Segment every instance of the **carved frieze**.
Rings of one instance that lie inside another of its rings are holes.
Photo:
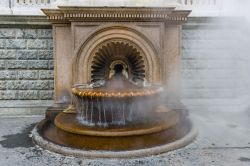
[[[188,16],[190,12],[189,10],[177,10],[173,7],[167,7],[163,8],[155,7],[102,7],[65,7],[59,6],[58,9],[42,9],[45,14],[47,15],[48,19],[54,22],[61,22],[84,21],[113,21],[146,21],[153,22],[151,21],[170,22],[181,22],[186,21]]]

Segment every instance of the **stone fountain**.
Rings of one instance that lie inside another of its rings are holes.
[[[196,133],[192,125],[186,116],[186,110],[180,107],[178,95],[178,84],[171,84],[171,77],[173,73],[179,79],[179,70],[181,50],[181,25],[185,22],[190,11],[177,10],[173,7],[100,7],[60,6],[55,9],[46,9],[42,10],[53,24],[55,71],[55,104],[46,111],[46,118],[38,124],[32,133],[34,142],[46,149],[67,155],[95,157],[133,157],[157,154],[185,146],[195,138]],[[168,93],[172,95],[172,101],[168,100]]]

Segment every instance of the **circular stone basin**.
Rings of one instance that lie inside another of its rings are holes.
[[[59,153],[66,155],[69,155],[81,157],[105,157],[109,158],[113,157],[116,158],[149,156],[162,153],[182,147],[190,143],[197,136],[197,131],[190,122],[189,120],[184,117],[175,110],[172,110],[171,116],[168,111],[168,113],[155,113],[157,117],[163,117],[164,119],[168,117],[173,117],[173,115],[176,115],[178,120],[177,123],[169,123],[170,127],[157,132],[150,132],[152,133],[124,136],[99,136],[84,134],[77,134],[73,132],[69,132],[59,128],[53,122],[46,120],[40,122],[32,132],[32,136],[35,143],[46,149]],[[69,121],[75,118],[75,114],[64,114],[62,119]],[[135,125],[134,131],[139,129]],[[132,130],[131,126],[126,129],[128,130]],[[151,125],[147,126],[144,126],[145,129]],[[116,132],[120,130],[117,127]],[[98,131],[98,129],[93,129],[94,131]],[[106,132],[110,130],[112,129],[107,129]],[[165,124],[169,122],[166,120]],[[88,130],[87,128],[82,130]]]
[[[128,124],[125,126],[110,126],[105,128],[99,127],[90,127],[83,125],[78,121],[76,117],[78,115],[74,114],[71,114],[61,113],[55,118],[54,123],[56,127],[67,132],[76,134],[92,136],[113,137],[119,137],[130,136],[143,135],[160,132],[169,128],[176,125],[179,121],[179,117],[177,112],[173,110],[172,110],[167,113],[167,117],[165,113],[160,114],[158,113],[156,117],[152,117],[151,121],[148,121],[148,123],[132,123]],[[160,116],[164,116],[164,120],[162,117]]]
[[[72,88],[72,93],[77,96],[81,97],[98,98],[96,97],[103,98],[129,98],[144,97],[151,96],[157,94],[158,94],[163,91],[163,89],[162,87],[150,86],[151,87],[147,87],[135,89],[134,88],[128,89],[124,89],[116,90],[101,88],[84,88],[76,87]]]
[[[112,125],[126,125],[130,123],[136,122],[141,123],[139,122],[150,120],[150,118],[158,106],[161,93],[164,89],[160,86],[139,86],[131,85],[127,88],[114,88],[102,86],[93,88],[86,86],[76,86],[72,89],[73,99],[73,105],[75,106],[78,113],[78,121],[87,126],[101,126],[106,127]]]

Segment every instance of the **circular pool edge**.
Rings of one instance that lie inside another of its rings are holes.
[[[67,147],[56,144],[45,139],[39,134],[39,128],[44,125],[48,121],[45,119],[38,123],[35,127],[31,133],[34,143],[43,148],[50,151],[64,155],[69,156],[80,157],[101,158],[129,158],[144,157],[161,154],[164,153],[181,148],[189,144],[196,138],[198,134],[198,130],[195,127],[190,121],[191,127],[188,133],[183,137],[177,140],[170,143],[165,144],[153,147],[135,150],[121,151],[117,151],[95,150],[85,150]]]

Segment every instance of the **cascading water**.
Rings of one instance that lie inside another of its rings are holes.
[[[94,83],[87,85],[78,85],[73,88],[73,103],[75,106],[78,113],[77,119],[83,124],[89,126],[99,126],[106,127],[112,125],[125,125],[130,122],[136,123],[137,122],[141,122],[143,117],[149,117],[152,112],[158,105],[156,97],[160,95],[160,93],[163,89],[159,86],[153,86],[136,83],[129,81],[128,74],[123,70],[121,66],[117,65],[115,72],[109,74],[111,77],[104,81],[98,81]]]

